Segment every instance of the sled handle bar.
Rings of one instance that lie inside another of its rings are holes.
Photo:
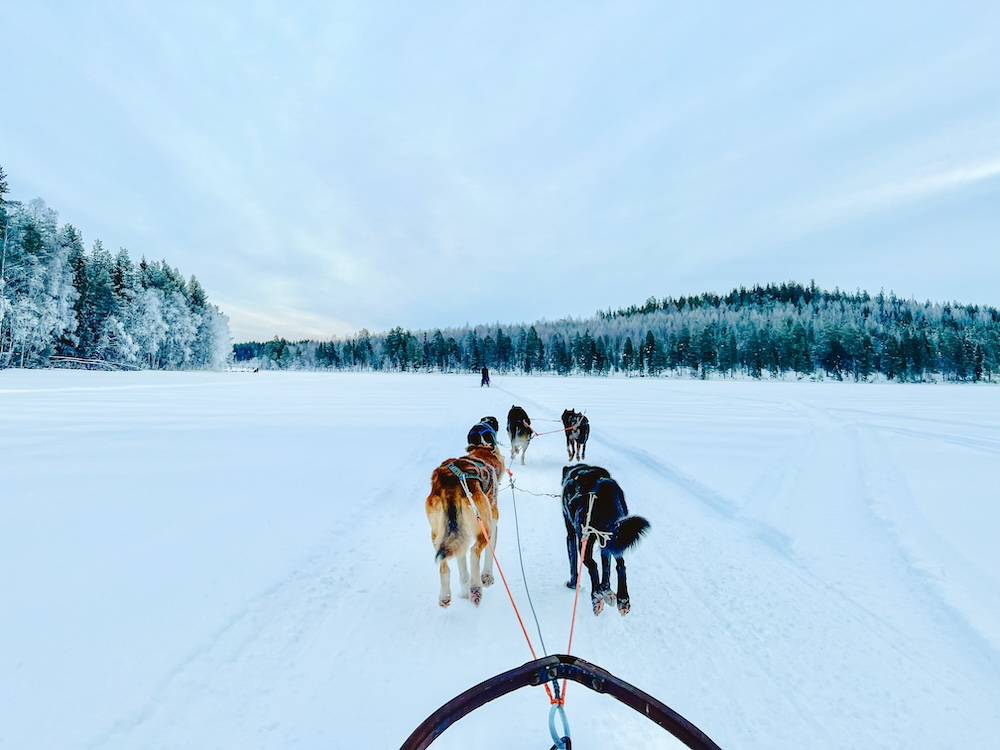
[[[691,750],[721,750],[718,745],[693,724],[661,701],[593,664],[570,655],[551,655],[527,663],[519,667],[486,680],[449,701],[427,718],[401,746],[401,750],[424,750],[453,723],[490,701],[526,686],[539,686],[558,679],[571,679],[598,693],[605,693],[645,716],[678,739]]]

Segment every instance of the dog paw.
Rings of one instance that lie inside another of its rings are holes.
[[[609,590],[607,590],[602,592],[602,597],[609,605],[613,606],[616,601],[616,597],[615,593]]]
[[[451,602],[451,596],[439,599],[439,606],[443,608],[447,608]]]
[[[630,601],[628,597],[619,599],[617,605],[619,613],[623,616],[627,615],[630,611]]]
[[[573,579],[571,579],[565,583],[566,587],[570,589],[576,589],[577,587],[577,581]]]
[[[469,597],[473,605],[477,607],[480,605],[482,597],[482,588],[479,586],[473,586],[470,590]]]
[[[494,576],[490,573],[487,572],[482,574],[481,579],[483,586],[486,587],[492,586],[494,582]]]
[[[600,615],[603,610],[604,604],[604,599],[598,599],[593,602],[593,612],[595,616]]]

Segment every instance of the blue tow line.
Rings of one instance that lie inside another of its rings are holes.
[[[570,750],[571,743],[568,722],[562,702],[559,695],[560,691],[558,681],[554,679],[552,681],[555,693],[555,700],[550,707],[549,722],[550,734],[554,742],[553,750]],[[515,532],[522,575],[529,604],[535,623],[543,653],[547,654],[540,626],[527,583],[527,578],[524,568],[521,548],[515,489],[515,480],[511,475],[510,484],[515,524]],[[556,731],[555,715],[558,714],[564,731],[562,736]]]

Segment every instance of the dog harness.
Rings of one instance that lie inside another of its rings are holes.
[[[596,545],[599,549],[603,549],[611,539],[612,531],[601,531],[591,526],[591,521],[594,504],[597,496],[597,491],[602,483],[610,481],[608,478],[601,477],[596,480],[594,489],[588,493],[588,508],[586,521],[581,528],[581,538],[585,539],[589,536],[594,536]],[[570,503],[583,496],[583,492],[577,492],[569,499]]]
[[[471,444],[473,436],[479,436],[483,444],[496,445],[497,433],[489,423],[482,421],[476,425],[470,430],[468,438]]]
[[[495,483],[496,477],[492,469],[486,463],[470,457],[463,458],[473,463],[485,473],[485,482],[481,473],[474,473],[466,472],[459,468],[454,461],[447,466],[459,479],[466,491],[466,495],[469,493],[465,482],[470,479],[478,481],[483,489],[484,493],[489,492],[492,487]]]
[[[603,550],[612,537],[612,532],[608,531],[601,531],[595,528],[590,525],[591,517],[595,500],[597,496],[596,491],[589,493],[589,503],[587,521],[581,531],[584,538],[590,535],[595,536],[595,544],[598,548]]]

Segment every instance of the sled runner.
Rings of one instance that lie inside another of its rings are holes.
[[[606,694],[645,716],[675,737],[692,750],[721,750],[718,745],[693,724],[675,711],[655,698],[595,665],[570,655],[552,655],[526,663],[517,668],[491,678],[468,690],[445,704],[425,720],[402,745],[401,750],[424,750],[450,726],[464,716],[493,700],[523,687],[543,685],[561,679],[577,682],[598,693]],[[557,735],[553,718],[550,716],[550,732],[555,743],[552,748],[570,748],[570,737]]]

